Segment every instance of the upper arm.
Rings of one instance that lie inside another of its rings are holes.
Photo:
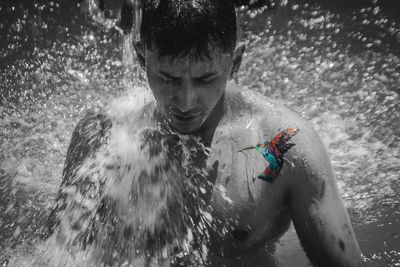
[[[73,132],[70,144],[68,148],[67,154],[63,170],[62,180],[56,201],[56,204],[49,217],[48,222],[49,232],[52,233],[59,224],[63,221],[70,227],[74,229],[80,228],[84,221],[89,219],[88,213],[92,215],[93,211],[88,205],[87,198],[97,198],[100,194],[101,186],[96,175],[80,175],[78,171],[84,165],[86,161],[94,156],[101,146],[105,144],[111,125],[111,121],[103,114],[96,114],[90,111],[80,120]],[[93,194],[93,192],[98,192],[98,194]],[[87,194],[90,190],[91,194]]]
[[[90,157],[98,150],[100,146],[104,144],[109,132],[111,125],[111,121],[103,114],[98,114],[91,112],[89,112],[79,121],[72,135],[71,141],[68,149],[62,177],[62,185],[73,183],[73,179],[79,166],[84,162],[84,160]]]
[[[295,163],[292,169],[293,177],[290,181],[289,190],[289,203],[293,221],[296,231],[305,250],[310,260],[318,266],[361,266],[362,264],[360,249],[356,239],[347,213],[337,187],[336,182],[329,158],[322,143],[317,134],[311,127],[305,124],[294,141],[297,145],[293,148],[295,156],[291,159]]]

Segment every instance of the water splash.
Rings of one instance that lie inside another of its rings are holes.
[[[58,233],[64,244],[69,250],[77,246],[75,252],[85,250],[90,238],[95,241],[89,251],[99,257],[104,262],[121,264],[126,261],[131,263],[141,258],[151,261],[166,258],[176,249],[185,250],[181,253],[188,254],[194,238],[205,242],[207,234],[203,225],[200,233],[199,222],[203,217],[201,211],[206,211],[205,201],[200,201],[200,205],[196,204],[200,198],[200,186],[208,181],[205,166],[196,166],[194,160],[201,154],[207,153],[204,146],[196,139],[181,135],[156,125],[138,128],[143,117],[138,115],[136,107],[124,113],[120,114],[116,118],[111,115],[112,129],[106,146],[80,166],[72,180],[66,182],[61,191],[62,198],[57,205],[66,209],[60,209],[60,229]],[[84,184],[91,185],[83,191]]]
[[[338,4],[335,9],[317,4],[295,1],[284,8],[268,12],[269,16],[263,17],[264,13],[252,11],[253,19],[245,18],[242,23],[248,48],[238,79],[243,86],[264,93],[270,97],[282,100],[289,106],[311,121],[319,132],[331,156],[339,184],[362,247],[370,264],[395,266],[399,260],[398,252],[399,198],[400,187],[398,181],[399,165],[399,112],[398,108],[399,60],[398,56],[399,24],[395,17],[386,17],[383,10],[392,8],[383,5],[342,10]],[[12,266],[60,266],[55,261],[71,266],[79,262],[95,266],[88,257],[90,248],[73,257],[51,237],[46,243],[41,240],[46,231],[43,227],[56,197],[70,136],[79,118],[89,109],[103,109],[108,101],[130,90],[124,101],[119,98],[115,101],[114,110],[107,113],[111,115],[125,112],[124,119],[129,118],[128,106],[143,106],[152,99],[148,96],[138,102],[138,96],[148,95],[149,89],[134,85],[142,74],[135,74],[136,62],[121,60],[120,35],[112,29],[103,32],[85,23],[83,19],[69,12],[63,3],[56,3],[14,5],[1,10],[1,15],[13,14],[13,19],[1,21],[0,29],[6,40],[0,47],[3,56],[0,89],[0,200],[0,263]],[[300,262],[308,265],[293,230],[278,245],[278,255],[287,266],[298,266]],[[132,56],[131,40],[125,39],[126,55]],[[150,132],[157,132],[157,125],[151,125]],[[126,63],[131,64],[130,71],[125,71]],[[205,221],[208,217],[205,209],[203,216]]]

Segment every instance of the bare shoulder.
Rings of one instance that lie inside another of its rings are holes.
[[[265,140],[268,141],[280,131],[289,128],[297,128],[300,130],[295,139],[300,146],[307,143],[309,145],[319,140],[318,135],[311,124],[297,113],[285,106],[284,102],[272,99],[269,98],[259,93],[243,89],[237,85],[229,83],[229,96],[227,97],[232,115],[234,128],[243,128],[248,131],[252,130],[258,132],[266,138]],[[316,142],[315,145],[319,146],[321,143]]]
[[[230,93],[228,97],[230,104],[232,114],[237,114],[233,119],[234,130],[238,135],[245,136],[251,136],[251,140],[244,139],[247,146],[255,145],[258,142],[271,140],[278,132],[287,128],[295,128],[299,129],[298,133],[289,142],[296,144],[285,156],[285,164],[283,172],[288,174],[284,176],[300,176],[304,179],[313,179],[313,177],[325,178],[331,180],[333,176],[331,169],[330,161],[325,148],[317,132],[313,127],[311,123],[303,118],[298,114],[285,106],[283,102],[271,99],[259,93],[243,89],[234,84],[229,84]],[[315,175],[307,175],[312,173]],[[289,184],[296,184],[291,182]]]
[[[123,126],[129,128],[139,128],[153,123],[154,103],[148,103],[148,104],[139,109],[127,108],[123,105],[109,107],[107,110],[89,110],[78,122],[72,134],[72,137],[68,149],[63,174],[63,182],[69,179],[73,176],[73,173],[82,162],[96,153],[99,149],[101,147],[107,144],[107,141],[112,133],[113,127],[119,127]]]
[[[80,120],[77,124],[73,132],[69,146],[63,172],[63,183],[67,182],[73,175],[74,170],[76,170],[77,166],[83,162],[87,158],[94,154],[105,141],[109,133],[112,123],[110,118],[105,112],[93,111],[88,111]]]
[[[265,130],[288,127],[295,127],[296,125],[304,127],[310,128],[310,124],[298,114],[285,106],[284,102],[270,98],[257,92],[241,88],[237,85],[229,82],[228,87],[228,94],[227,98],[230,104],[230,107],[233,114],[243,114],[240,116],[236,116],[236,118],[241,117],[255,121],[260,128],[265,128]]]

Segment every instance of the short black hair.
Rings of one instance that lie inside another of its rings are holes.
[[[157,48],[161,56],[170,56],[174,57],[187,54],[192,51],[196,57],[205,55],[210,56],[210,44],[213,45],[213,49],[217,49],[223,52],[233,52],[236,44],[237,34],[236,16],[235,9],[231,1],[227,0],[145,0],[144,2],[140,32],[140,38],[141,42],[149,47]]]

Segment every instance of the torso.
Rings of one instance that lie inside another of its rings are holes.
[[[291,177],[289,171],[284,166],[279,177],[272,183],[255,178],[266,168],[266,163],[261,154],[255,150],[237,151],[246,147],[253,146],[263,140],[271,140],[273,136],[286,127],[295,127],[296,119],[290,115],[292,113],[278,104],[252,92],[244,91],[232,84],[228,84],[227,90],[224,115],[215,130],[210,147],[211,151],[207,159],[206,165],[210,171],[214,170],[212,192],[207,198],[213,220],[218,223],[216,228],[209,231],[209,259],[212,263],[211,266],[273,266],[273,260],[266,249],[269,245],[273,245],[278,238],[285,233],[290,224],[290,215],[287,203],[288,193],[288,181]],[[151,126],[158,120],[151,116],[154,110],[154,104],[143,108],[141,112],[135,111],[136,116],[132,117],[130,112],[122,113],[118,110],[109,114],[114,124],[121,122],[135,125],[141,128]]]
[[[314,175],[301,167],[321,172],[330,167],[320,143],[312,144],[317,136],[303,120],[277,102],[272,101],[260,95],[229,85],[226,96],[226,109],[211,139],[203,143],[210,144],[211,152],[202,154],[200,178],[212,189],[203,200],[195,194],[190,199],[205,204],[188,206],[183,202],[192,188],[180,185],[191,175],[179,174],[179,168],[170,168],[183,164],[177,160],[171,160],[170,151],[180,159],[180,149],[158,149],[163,136],[155,126],[158,122],[152,104],[139,109],[129,110],[132,105],[128,100],[106,114],[88,114],[76,127],[68,150],[58,202],[49,218],[50,228],[60,226],[56,238],[63,242],[63,228],[69,235],[73,229],[77,235],[72,241],[92,243],[87,237],[94,238],[102,254],[98,262],[114,261],[114,253],[120,253],[120,260],[152,260],[151,256],[138,259],[131,249],[120,249],[132,243],[131,237],[147,235],[150,231],[139,234],[130,230],[142,225],[141,218],[130,209],[139,203],[145,213],[153,211],[144,226],[156,227],[161,233],[175,224],[176,228],[171,233],[172,238],[186,234],[181,225],[197,227],[196,222],[180,214],[195,214],[198,207],[209,207],[211,221],[217,222],[208,232],[208,266],[276,266],[275,261],[267,249],[288,229],[291,219],[288,204],[298,189],[300,193],[311,186],[317,199],[323,199],[325,192],[325,180],[318,179],[318,175],[324,177],[329,182],[333,182],[331,173]],[[244,148],[255,145],[259,142],[271,140],[279,131],[289,127],[298,127],[302,132],[302,137],[298,136],[292,141],[297,145],[285,155],[285,163],[278,177],[271,183],[256,178],[266,167],[263,157],[255,150],[238,151]],[[89,163],[96,159],[95,154],[99,149],[110,162],[99,161],[106,177],[119,177],[120,158],[124,158],[123,179],[116,181],[103,199],[93,199],[92,192],[98,192],[95,197],[102,197],[102,176],[87,167],[86,158],[90,158]],[[136,150],[139,146],[148,149],[147,156],[156,157],[152,165],[147,164]],[[130,185],[133,179],[152,179],[150,183],[137,183],[139,190],[132,198]],[[345,211],[336,223],[346,226],[328,226],[344,230],[349,223]],[[152,189],[163,187],[165,182],[170,188],[167,197]],[[354,237],[350,228],[341,236],[354,243]],[[163,221],[164,209],[152,209],[162,203],[170,214]],[[97,237],[97,233],[109,233],[122,233],[116,239],[114,235]],[[311,152],[324,157],[321,165],[319,157],[303,158]],[[193,143],[181,143],[182,139],[171,138],[173,142],[178,141],[182,149]],[[295,201],[310,201],[307,192]],[[115,220],[115,216],[121,216],[117,226],[109,228]],[[92,208],[94,200],[101,202],[97,211]],[[137,202],[137,197],[148,200],[149,205]],[[89,172],[77,175],[76,168],[81,168]],[[192,154],[192,150],[186,150],[195,163],[197,156]],[[94,221],[95,225],[82,229],[78,228]],[[75,217],[75,206],[84,216]],[[335,201],[339,200],[334,191],[330,197]],[[340,238],[339,247],[344,250],[344,242]],[[317,223],[322,223],[319,217],[311,217]],[[160,252],[157,242],[153,251]],[[204,171],[204,165],[209,169],[208,176]],[[94,181],[87,190],[87,181]],[[304,217],[302,223],[308,224],[308,219]],[[114,210],[113,201],[118,204]],[[202,227],[196,234],[202,234]],[[313,234],[313,227],[307,233]],[[165,257],[168,265],[168,253]],[[135,133],[144,134],[139,137]],[[198,214],[192,218],[198,219]],[[94,214],[97,220],[92,220]]]

